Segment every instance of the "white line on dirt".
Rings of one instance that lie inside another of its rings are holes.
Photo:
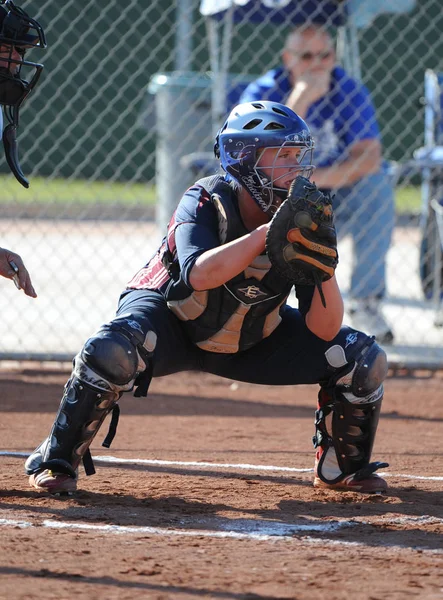
[[[10,526],[22,528],[41,526],[52,529],[65,529],[97,531],[105,533],[128,534],[141,534],[161,536],[173,536],[244,539],[251,539],[266,541],[278,538],[292,538],[295,534],[309,532],[330,533],[348,527],[353,527],[355,523],[348,521],[337,521],[326,523],[314,523],[307,525],[272,522],[256,521],[251,519],[249,527],[245,524],[246,520],[242,520],[241,530],[237,531],[230,530],[222,531],[202,529],[173,529],[144,526],[137,527],[133,526],[103,525],[84,523],[79,523],[44,520],[36,524],[30,522],[11,519],[0,519],[0,526]]]
[[[220,531],[204,529],[172,529],[153,527],[138,527],[111,525],[103,525],[54,521],[46,519],[36,523],[11,519],[0,519],[0,526],[24,528],[42,527],[50,529],[63,529],[89,531],[107,534],[131,534],[153,536],[168,536],[233,539],[263,541],[274,541],[280,539],[298,541],[306,543],[341,546],[354,546],[367,547],[366,542],[348,541],[340,539],[316,538],[306,535],[295,537],[296,534],[304,534],[308,532],[329,533],[361,524],[372,525],[368,522],[355,520],[347,521],[343,520],[326,523],[314,523],[310,525],[301,525],[285,523],[257,521],[250,519],[250,531],[246,531],[247,527],[244,519],[239,531]],[[443,554],[442,550],[423,547],[403,545],[386,545],[384,549],[399,550],[410,550],[424,552],[431,554]],[[390,523],[389,519],[383,519],[383,525]],[[406,517],[400,521],[405,522],[411,520]],[[392,523],[400,523],[398,519],[393,519]],[[433,516],[425,518],[433,520]]]
[[[297,468],[266,465],[242,464],[218,463],[191,461],[177,461],[153,459],[131,459],[119,458],[111,456],[93,456],[93,460],[98,463],[127,464],[135,464],[157,466],[174,466],[185,467],[208,468],[234,469],[260,471],[306,473],[313,473],[313,468]],[[439,481],[443,481],[443,476],[428,476],[405,474],[388,473],[383,471],[379,473],[385,477],[394,477],[419,480]],[[19,457],[27,458],[30,454],[18,452],[0,451],[0,456]]]
[[[98,462],[109,463],[145,464],[155,466],[176,466],[204,468],[212,467],[213,468],[237,469],[246,470],[271,471],[280,472],[278,471],[301,473],[308,473],[313,472],[313,468],[299,468],[283,467],[268,465],[256,465],[244,463],[235,464],[225,463],[216,463],[193,461],[175,461],[151,459],[122,459],[110,456],[96,456],[92,457]]]

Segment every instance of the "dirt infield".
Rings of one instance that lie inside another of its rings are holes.
[[[48,497],[31,490],[23,473],[23,459],[49,431],[68,372],[54,369],[38,373],[24,369],[0,370],[1,443],[0,468],[0,598],[177,599],[351,599],[443,599],[443,554],[442,379],[438,373],[431,378],[389,378],[373,459],[390,462],[388,496],[372,496],[316,490],[312,486],[313,449],[311,443],[317,387],[277,388],[239,384],[219,378],[188,373],[154,380],[147,400],[126,395],[121,401],[122,413],[117,435],[109,451],[100,446],[108,430],[105,423],[93,445],[97,474],[92,477],[81,476],[77,495],[69,497]]]

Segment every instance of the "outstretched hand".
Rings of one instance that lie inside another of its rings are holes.
[[[2,248],[0,248],[0,275],[6,278],[13,279],[18,289],[23,289],[24,293],[28,296],[35,298],[38,296],[37,295],[32,284],[30,276],[20,256],[12,251]]]

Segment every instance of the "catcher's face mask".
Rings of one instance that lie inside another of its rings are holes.
[[[0,104],[5,107],[4,111],[9,123],[3,132],[3,141],[7,162],[18,181],[25,187],[29,187],[29,183],[25,177],[19,164],[16,134],[19,123],[19,109],[37,83],[43,68],[42,64],[31,62],[25,59],[26,50],[35,47],[46,48],[46,42],[43,30],[39,23],[30,17],[19,7],[14,5],[13,0],[8,0],[0,4]]]
[[[302,145],[293,145],[289,140],[279,147],[270,147],[259,150],[259,157],[254,167],[257,177],[261,181],[263,190],[267,192],[269,197],[272,198],[272,206],[277,208],[282,201],[286,198],[290,185],[295,178],[300,175],[308,179],[311,177],[314,168],[312,164],[312,160],[313,148]]]
[[[224,170],[246,189],[253,199],[264,212],[272,214],[287,194],[288,187],[286,183],[301,174],[309,178],[314,168],[312,161],[314,143],[306,123],[289,108],[278,103],[267,101],[240,104],[234,108],[217,136],[214,150]]]

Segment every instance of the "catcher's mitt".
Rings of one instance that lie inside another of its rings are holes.
[[[299,175],[291,184],[287,198],[279,208],[273,217],[266,236],[266,250],[271,263],[275,266],[279,273],[296,285],[316,285],[319,290],[323,305],[326,306],[321,284],[332,277],[338,263],[337,242],[331,201],[330,197],[320,192],[314,183]]]

